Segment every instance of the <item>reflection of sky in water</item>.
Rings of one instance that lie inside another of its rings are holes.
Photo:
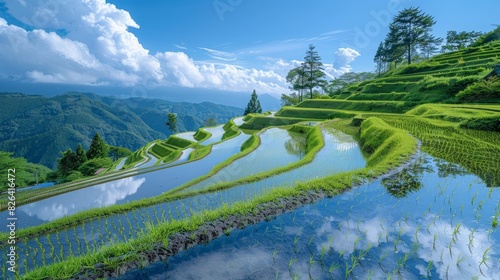
[[[200,142],[202,145],[206,145],[207,146],[214,143],[218,142],[222,140],[222,137],[225,132],[223,128],[223,125],[218,125],[220,126],[212,127],[207,127],[202,129],[208,132],[212,134],[211,135],[210,138],[204,141]]]
[[[240,117],[233,119],[233,122],[238,126],[242,125],[244,123],[243,118],[245,117]]]
[[[203,189],[211,185],[223,182],[228,182],[236,180],[265,171],[271,170],[275,168],[282,167],[299,160],[303,157],[305,147],[305,135],[292,132],[278,128],[272,128],[265,131],[260,136],[261,142],[259,146],[256,150],[244,157],[239,159],[225,167],[214,175],[207,179],[186,189],[185,192]],[[287,148],[287,144],[290,146],[293,148]],[[304,145],[300,145],[302,141]]]
[[[35,216],[40,219],[45,221],[49,221],[87,209],[90,203],[93,207],[99,207],[111,205],[127,196],[137,192],[138,188],[146,181],[145,178],[128,177],[128,178],[118,180],[88,188],[83,189],[77,193],[71,192],[23,206],[18,207],[17,210],[25,213],[30,216]]]
[[[145,277],[152,279],[199,279],[203,278],[220,279],[289,279],[295,277],[299,279],[344,279],[346,272],[355,263],[355,268],[348,277],[358,279],[385,279],[389,277],[399,279],[467,279],[500,279],[500,234],[498,229],[491,230],[491,217],[500,207],[500,189],[488,189],[476,176],[448,174],[444,179],[430,157],[426,157],[429,169],[422,169],[419,174],[423,186],[420,190],[409,192],[407,197],[397,198],[390,195],[380,181],[373,182],[330,199],[324,199],[313,205],[308,205],[292,212],[284,214],[269,222],[263,222],[245,229],[232,231],[230,236],[224,236],[206,245],[197,246],[169,259],[168,264],[158,263],[140,271],[132,271],[121,278],[130,279]]]
[[[212,152],[204,158],[187,164],[178,165],[143,174],[139,176],[122,179],[111,182],[103,185],[112,186],[111,189],[105,188],[101,188],[103,184],[77,190],[49,198],[22,206],[17,209],[18,224],[18,228],[42,224],[46,221],[93,208],[114,204],[122,204],[144,198],[156,196],[164,192],[179,186],[199,176],[206,174],[216,164],[218,164],[239,151],[242,144],[247,140],[249,136],[241,133],[239,136],[220,143],[214,146]],[[0,218],[6,218],[8,213],[5,211],[0,214]],[[6,228],[0,231],[6,231]]]

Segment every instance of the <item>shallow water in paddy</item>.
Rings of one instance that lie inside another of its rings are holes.
[[[300,279],[369,279],[419,279],[423,278],[436,279],[496,279],[500,273],[500,230],[492,228],[492,219],[500,210],[500,190],[487,188],[481,180],[458,166],[436,159],[424,154],[417,163],[394,177],[372,182],[332,198],[323,199],[316,203],[279,216],[270,222],[262,222],[219,238],[206,245],[198,245],[171,258],[166,262],[159,262],[141,270],[132,271],[118,279],[202,279],[288,279],[296,277]]]

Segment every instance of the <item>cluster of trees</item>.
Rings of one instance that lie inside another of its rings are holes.
[[[401,10],[394,18],[389,27],[389,32],[384,41],[380,43],[374,58],[376,66],[376,73],[380,74],[405,63],[407,64],[429,58],[441,50],[441,52],[456,51],[468,47],[481,37],[484,33],[473,31],[469,32],[465,31],[460,32],[454,31],[448,31],[445,44],[443,38],[436,37],[431,34],[433,26],[436,22],[433,17],[424,13],[418,8],[411,8]]]
[[[80,143],[77,147],[74,153],[72,149],[69,149],[63,152],[61,157],[58,161],[57,177],[66,181],[70,181],[87,176],[93,175],[101,168],[107,168],[111,166],[114,160],[132,154],[132,152],[126,148],[107,145],[97,132],[93,138],[90,147],[86,152]]]
[[[428,57],[439,50],[438,46],[442,43],[443,39],[434,37],[431,33],[433,26],[436,22],[433,17],[424,13],[418,8],[412,8],[401,10],[394,18],[389,27],[389,32],[384,41],[380,43],[375,56],[374,61],[376,65],[376,70],[379,74],[401,63],[406,60],[407,64],[411,64],[414,59],[421,55]]]
[[[315,51],[315,46],[311,44],[306,52],[304,59],[300,66],[289,71],[286,78],[286,81],[291,84],[290,89],[297,92],[289,96],[282,94],[282,103],[288,104],[289,103],[294,104],[300,102],[304,99],[304,95],[308,92],[309,98],[313,98],[314,94],[314,89],[320,88],[326,91],[328,84],[325,78],[324,68],[319,55],[317,51]]]
[[[400,11],[393,19],[389,27],[389,31],[384,41],[380,43],[374,58],[376,66],[376,74],[380,75],[389,70],[405,64],[409,65],[414,62],[429,58],[440,51],[445,52],[459,50],[475,44],[478,40],[489,41],[500,36],[500,31],[485,34],[473,31],[467,32],[448,31],[446,40],[432,35],[432,29],[436,22],[433,17],[423,12],[418,8],[411,7]],[[347,89],[350,85],[375,78],[375,74],[366,72],[356,73],[347,73],[329,82],[325,79],[325,74],[321,60],[313,45],[310,45],[300,66],[289,71],[286,80],[290,85],[291,94],[282,94],[281,101],[283,106],[295,105],[303,101],[304,97],[315,98],[321,97],[318,91],[313,90],[320,88],[331,96],[338,94]]]

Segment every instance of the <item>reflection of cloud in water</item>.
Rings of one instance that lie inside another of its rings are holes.
[[[392,244],[399,233],[403,237],[419,243],[419,248],[416,253],[419,258],[427,263],[432,261],[440,279],[470,279],[474,277],[480,277],[477,279],[495,279],[498,275],[498,263],[490,257],[488,263],[489,269],[485,264],[481,264],[485,250],[493,246],[493,241],[488,239],[488,234],[483,230],[474,231],[465,226],[461,225],[458,231],[455,231],[456,226],[429,215],[422,222],[417,235],[418,241],[415,236],[418,225],[404,222],[386,221],[378,217],[369,220],[355,219],[344,220],[333,217],[328,217],[316,232],[319,241],[316,246],[319,253],[322,247],[330,248],[338,252],[344,252],[344,258],[348,258],[354,251],[354,243],[357,249],[365,249],[371,243],[374,250],[377,246],[381,252],[377,253],[378,256],[389,254],[394,251],[394,244]],[[423,276],[427,275],[427,269],[426,264],[419,263],[414,266]],[[409,244],[400,243],[397,248],[401,254],[410,252]],[[496,253],[490,250],[489,255],[493,255]],[[380,246],[384,243],[392,243],[385,246]],[[373,271],[377,271],[376,267]]]
[[[78,190],[46,199],[41,201],[33,203],[17,208],[30,216],[35,216],[40,219],[45,221],[49,221],[87,209],[111,205],[128,196],[137,192],[138,188],[145,182],[145,178],[134,179],[133,177],[126,178]]]
[[[421,246],[417,253],[419,257],[423,259],[427,262],[432,261],[441,279],[470,279],[477,275],[481,279],[495,279],[498,275],[498,263],[492,261],[486,262],[490,268],[483,264],[481,268],[484,275],[481,274],[480,267],[484,251],[491,246],[493,246],[493,242],[488,239],[488,234],[483,231],[477,231],[473,232],[470,228],[461,225],[457,234],[453,234],[455,228],[450,223],[438,220],[434,223],[434,216],[425,218],[427,223],[433,223],[428,229],[419,231],[418,238]],[[415,231],[416,227],[412,227],[415,228],[406,234],[413,235],[411,231]],[[435,246],[434,244],[434,236],[436,236]],[[492,269],[492,265],[496,266],[496,269]],[[452,246],[450,255],[450,243]],[[471,248],[469,250],[469,244],[471,244]],[[495,253],[490,250],[490,254]],[[458,262],[461,266],[456,266]],[[414,242],[416,241],[413,236]]]
[[[175,264],[175,268],[170,271],[156,275],[150,275],[148,279],[240,279],[244,276],[252,275],[257,276],[261,270],[266,270],[273,261],[272,252],[268,252],[264,250],[256,248],[219,251],[206,253],[180,263]]]
[[[145,182],[146,178],[135,179],[134,181],[134,177],[128,177],[123,179],[106,183],[96,187],[101,190],[98,196],[93,201],[98,205],[102,206],[106,206],[111,205],[124,198],[137,192],[138,188]]]
[[[253,248],[247,246],[237,249],[231,246],[230,247],[208,252],[195,257],[184,259],[179,263],[176,262],[172,264],[172,270],[153,275],[149,274],[147,279],[153,279],[157,280],[162,279],[271,279],[277,277],[277,279],[290,279],[290,273],[298,277],[298,279],[310,279],[321,279],[323,274],[319,265],[309,266],[309,259],[305,258],[296,259],[289,272],[289,257],[284,257],[280,251],[273,257],[273,251],[257,247]]]
[[[338,252],[343,251],[347,257],[354,252],[354,244],[356,244],[356,249],[362,249],[367,247],[370,243],[374,246],[377,246],[381,243],[386,242],[386,238],[389,229],[388,225],[385,221],[378,217],[365,221],[358,222],[353,220],[348,220],[346,221],[332,217],[328,217],[322,225],[316,232],[319,240],[324,240],[317,248],[320,252],[322,247],[331,248]],[[339,224],[334,228],[333,224]],[[325,238],[320,237],[327,237],[327,241],[325,242]]]

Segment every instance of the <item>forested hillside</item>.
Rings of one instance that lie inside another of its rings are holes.
[[[197,104],[183,103],[176,103],[160,100],[148,100],[140,98],[126,99],[99,96],[94,94],[70,93],[49,98],[41,96],[7,93],[2,93],[0,97],[0,102],[4,108],[0,113],[0,150],[12,152],[14,156],[26,158],[29,162],[38,163],[54,168],[61,152],[82,143],[84,148],[88,148],[93,135],[98,132],[109,145],[121,146],[134,150],[155,139],[166,138],[171,133],[165,125],[168,113],[177,113],[179,131],[195,130],[207,120],[213,118],[220,123],[228,121],[232,117],[242,114],[242,109],[208,103]]]

